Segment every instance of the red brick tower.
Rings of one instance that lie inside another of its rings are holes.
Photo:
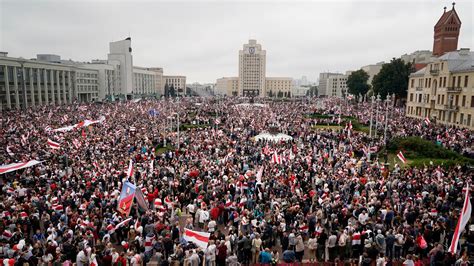
[[[433,55],[440,56],[447,52],[453,51],[457,50],[458,40],[461,24],[459,17],[454,7],[456,3],[453,3],[451,11],[446,11],[446,7],[444,7],[444,12],[443,14],[434,27],[434,36],[433,51]]]

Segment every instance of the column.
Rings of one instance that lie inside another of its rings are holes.
[[[73,96],[76,101],[78,101],[78,94],[77,81],[77,77],[76,79],[77,72],[74,73],[74,78],[72,78],[74,84],[73,85]]]
[[[30,90],[31,106],[35,107],[35,100],[34,95],[35,97],[34,88],[34,84],[33,86],[34,81],[33,76],[33,69],[31,68],[29,68],[29,76],[30,86]]]
[[[43,77],[43,81],[44,85],[43,86],[45,93],[45,104],[48,105],[49,103],[48,87],[47,80],[48,82],[47,71],[48,70],[44,69]]]
[[[10,109],[11,109],[11,98],[10,94],[9,73],[9,67],[5,65],[4,67],[5,79],[5,83],[7,102],[7,108]]]
[[[55,92],[54,79],[55,81],[54,75],[54,71],[52,68],[50,71],[50,81],[51,95],[52,93],[51,98],[51,103],[54,105],[56,101],[55,96]]]
[[[42,105],[42,88],[45,86],[41,86],[41,73],[40,75],[41,69],[37,69],[36,76],[37,76],[37,80],[38,96],[38,104],[41,105]]]
[[[19,109],[21,108],[20,104],[19,95],[18,78],[18,70],[16,66],[14,67],[13,68],[13,76],[14,80],[15,98],[15,104],[17,109]]]
[[[60,105],[61,103],[61,93],[60,76],[60,71],[58,70],[56,70],[56,86],[57,104]]]
[[[62,77],[62,89],[63,103],[67,104],[66,93],[66,84],[65,73],[66,73],[65,71],[61,71]]]
[[[71,82],[72,78],[71,80],[72,71],[69,71],[68,74],[68,95],[69,99],[68,103],[72,103],[73,102],[72,97],[72,86]]]

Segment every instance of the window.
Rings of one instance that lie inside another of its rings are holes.
[[[458,76],[457,83],[457,87],[460,87],[461,85],[461,76]]]
[[[466,99],[466,95],[463,95],[462,100],[462,107],[466,106],[465,105]]]
[[[464,87],[467,87],[468,85],[468,78],[470,78],[466,75],[464,78]]]
[[[445,95],[442,95],[442,100],[441,104],[445,104],[444,103],[445,96],[444,98]]]
[[[470,107],[474,107],[474,96],[471,96],[471,102]]]
[[[446,82],[447,78],[445,76],[443,79],[443,87],[446,87]]]

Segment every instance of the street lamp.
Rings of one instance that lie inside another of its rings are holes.
[[[384,138],[384,142],[386,146],[387,135],[388,119],[388,111],[390,104],[390,97],[391,99],[390,95],[387,95],[387,97],[385,101],[386,103],[385,121]]]
[[[378,109],[380,108],[378,108],[381,101],[381,98],[379,94],[377,94],[376,103],[376,111],[375,126],[374,131],[375,129],[374,135],[375,139],[377,137],[378,125]]]
[[[373,118],[373,108],[375,101],[375,97],[373,94],[371,97],[371,101],[370,118],[370,123],[369,134],[369,138],[372,138],[372,134]]]

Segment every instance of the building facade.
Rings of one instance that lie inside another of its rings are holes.
[[[248,44],[243,44],[243,49],[239,51],[239,94],[245,96],[262,96],[266,95],[265,91],[266,63],[266,51],[262,49],[261,45],[255,40],[249,40]]]
[[[239,90],[239,78],[237,77],[224,77],[216,80],[215,90],[216,94],[221,95],[234,96],[238,96]]]
[[[67,104],[77,101],[86,101],[93,100],[98,98],[98,83],[97,85],[98,72],[91,69],[86,69],[73,65],[66,65],[42,61],[35,59],[28,60],[28,59],[8,57],[6,53],[0,53],[0,107],[2,110],[7,109],[16,109],[32,107],[43,105],[50,105]]]
[[[293,85],[293,79],[288,77],[276,78],[278,77],[266,77],[266,51],[262,49],[261,44],[258,44],[256,40],[251,39],[248,43],[243,45],[243,49],[239,51],[239,64],[238,77],[224,77],[216,80],[216,93],[221,95],[234,96],[257,97],[267,97],[279,92],[286,93],[287,97],[291,97],[291,92]]]
[[[265,96],[270,97],[291,97],[291,94],[293,86],[293,79],[291,78],[279,77],[270,77],[266,78],[265,88],[266,94]]]
[[[171,76],[165,75],[167,76],[163,76],[164,84],[165,88],[173,88],[176,94],[180,96],[185,96],[186,94],[186,77],[184,76]]]
[[[318,87],[318,96],[326,97],[330,95],[330,94],[327,88],[327,82],[329,77],[339,75],[343,75],[340,73],[335,73],[325,72],[319,74]]]
[[[348,92],[348,88],[346,83],[348,78],[352,71],[348,71],[344,74],[332,75],[327,78],[326,87],[326,95],[332,97],[343,97],[347,96]]]
[[[377,62],[379,63],[364,66],[360,68],[363,70],[369,75],[369,80],[368,78],[367,84],[371,85],[372,83],[373,77],[379,73],[382,67],[385,62]]]
[[[474,129],[474,52],[469,51],[469,49],[460,49],[462,50],[447,53],[433,61],[424,68],[410,75],[409,82],[406,116],[423,119],[427,117],[441,124],[452,125]]]
[[[151,96],[156,94],[155,74],[154,72],[142,67],[133,67],[133,79],[134,89],[132,90],[132,94],[145,95]]]

